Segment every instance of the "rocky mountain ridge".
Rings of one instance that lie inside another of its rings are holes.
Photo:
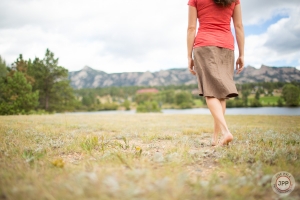
[[[76,89],[85,88],[95,88],[99,87],[120,86],[155,86],[189,84],[197,84],[197,78],[191,74],[187,68],[180,68],[176,69],[162,70],[155,72],[135,72],[113,73],[109,74],[102,71],[93,69],[87,66],[85,66],[82,70],[78,71],[69,72],[69,78],[71,82],[72,87]],[[259,69],[249,66],[245,67],[242,73],[238,75],[234,74],[234,79],[236,83],[266,82],[291,82],[293,81],[300,82],[300,71],[294,67],[270,67],[263,65]]]

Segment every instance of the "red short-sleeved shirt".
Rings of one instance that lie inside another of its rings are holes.
[[[194,48],[202,46],[216,46],[230,49],[234,51],[234,39],[231,30],[230,24],[234,9],[237,4],[240,4],[240,0],[236,0],[236,2],[227,7],[221,7],[215,4],[213,0],[189,0],[188,5],[196,7],[197,11],[197,15],[199,23],[199,28],[195,40],[194,44]]]

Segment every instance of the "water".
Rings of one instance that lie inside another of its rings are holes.
[[[300,107],[295,108],[279,107],[261,107],[257,108],[227,108],[226,111],[226,115],[285,115],[296,116],[300,116]],[[210,115],[210,113],[209,109],[205,108],[194,108],[192,109],[163,109],[162,112],[164,114],[199,114]],[[109,111],[87,112],[83,112],[67,113],[70,114],[135,114],[136,112],[135,110],[131,110],[129,111]]]

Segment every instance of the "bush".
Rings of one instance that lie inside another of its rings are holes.
[[[239,99],[235,100],[235,107],[247,107],[247,105],[245,105],[243,100],[242,99]]]
[[[100,110],[117,110],[118,108],[118,104],[114,103],[103,103],[105,104],[101,104]]]
[[[285,101],[287,106],[292,106],[290,107],[297,106],[299,105],[300,90],[299,87],[296,86],[292,84],[285,84],[282,91],[282,96]]]
[[[194,104],[193,98],[191,93],[182,91],[182,92],[177,93],[175,96],[175,101],[176,103],[181,109],[192,108],[192,107]]]
[[[182,109],[186,109],[191,108],[193,107],[193,103],[189,102],[184,102],[182,103],[178,106]]]
[[[284,104],[282,99],[280,97],[277,102],[277,106],[279,107],[283,107]]]
[[[262,105],[258,99],[252,99],[250,103],[250,107],[262,107]]]
[[[53,114],[42,109],[37,109],[39,110],[32,110],[27,113],[30,115],[42,115]]]
[[[156,97],[156,95],[152,93],[140,93],[142,94],[137,94],[135,97],[135,99],[136,103],[141,104],[147,102],[153,101]]]
[[[147,101],[143,103],[142,103],[137,106],[137,108],[136,112],[140,113],[153,112],[161,112],[161,109],[159,107],[157,102],[155,101]]]
[[[235,101],[230,99],[231,100],[227,100],[226,103],[226,107],[229,108],[235,107]]]
[[[123,106],[124,106],[126,110],[130,110],[130,106],[131,104],[129,100],[125,100],[123,104]]]

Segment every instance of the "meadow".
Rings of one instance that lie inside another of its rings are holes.
[[[225,116],[235,140],[227,147],[211,147],[211,142],[213,119],[208,115],[129,114],[55,114],[57,115],[0,116],[0,200],[21,199],[62,199],[66,200],[89,199],[136,199],[140,200],[147,199],[175,200],[224,199],[280,199],[271,187],[271,180],[273,175],[280,171],[290,172],[294,177],[297,183],[294,191],[288,196],[282,199],[300,199],[300,116]]]
[[[268,106],[277,105],[278,101],[280,98],[280,96],[266,96],[262,97],[259,99],[260,103],[264,106]]]

